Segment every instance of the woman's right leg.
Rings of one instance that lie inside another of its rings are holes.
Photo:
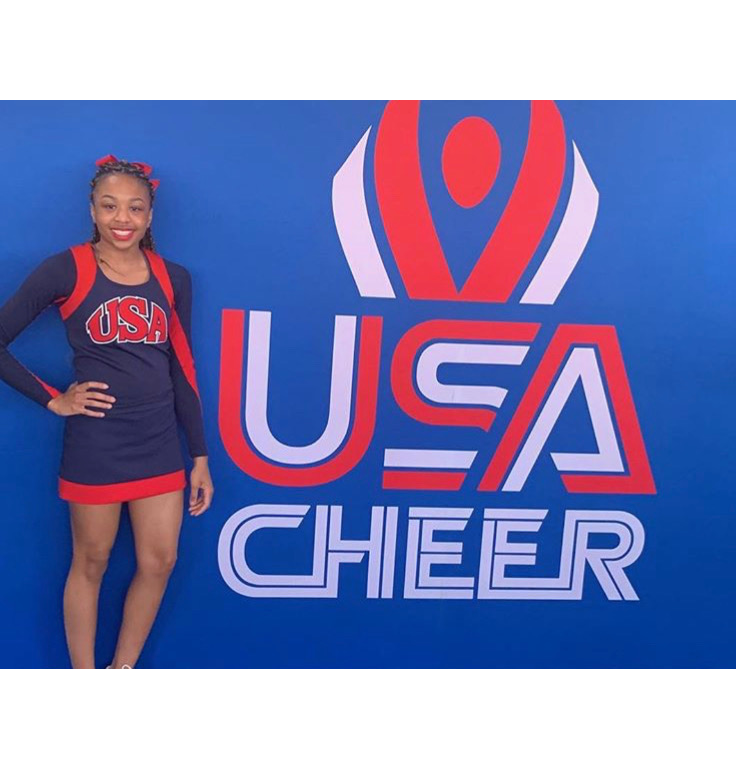
[[[117,533],[120,519],[121,503],[93,505],[69,502],[73,547],[73,557],[65,587],[63,601],[65,630],[72,668],[95,668],[94,654],[98,601],[100,586]]]

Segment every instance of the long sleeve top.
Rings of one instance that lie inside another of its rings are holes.
[[[202,413],[191,346],[191,319],[192,287],[190,274],[185,267],[163,258],[153,251],[145,251],[150,271],[150,279],[141,285],[124,285],[108,279],[97,266],[89,243],[70,248],[44,259],[0,308],[0,379],[43,407],[61,392],[44,381],[15,358],[8,349],[13,340],[47,307],[56,305],[65,324],[68,341],[74,352],[75,379],[80,382],[91,380],[107,383],[117,400],[114,406],[144,404],[173,392],[176,415],[184,430],[189,454],[193,457],[207,454]]]

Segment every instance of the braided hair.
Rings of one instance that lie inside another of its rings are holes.
[[[126,161],[121,160],[117,161],[109,161],[98,167],[95,175],[90,182],[91,189],[90,196],[90,202],[94,205],[94,192],[96,187],[100,180],[111,174],[116,173],[130,175],[143,181],[148,188],[151,208],[153,207],[154,197],[154,188],[148,178],[140,167]],[[149,249],[155,252],[155,246],[150,225],[139,244],[140,250]],[[101,239],[97,225],[93,223],[93,229],[90,243],[96,243]]]

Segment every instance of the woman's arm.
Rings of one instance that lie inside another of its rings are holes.
[[[202,410],[196,378],[191,339],[191,315],[192,293],[191,276],[184,267],[177,267],[176,271],[171,272],[172,285],[174,294],[169,335],[171,346],[170,362],[171,374],[174,390],[176,414],[184,430],[190,456],[194,459],[207,456]]]
[[[74,286],[76,271],[71,253],[68,250],[47,258],[33,270],[20,287],[0,308],[0,379],[29,398],[46,407],[51,400],[60,395],[60,391],[44,382],[17,360],[7,349],[11,342],[48,306],[55,302],[61,302],[69,296]]]

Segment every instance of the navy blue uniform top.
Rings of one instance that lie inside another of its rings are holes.
[[[48,305],[56,304],[64,321],[69,343],[74,353],[75,379],[80,383],[90,380],[107,383],[110,389],[90,388],[114,396],[116,401],[104,414],[111,419],[129,409],[154,405],[173,394],[176,415],[184,430],[189,454],[193,457],[207,454],[201,408],[191,347],[191,277],[187,269],[149,250],[144,251],[150,274],[148,281],[137,286],[112,282],[97,265],[91,244],[85,243],[48,257],[29,275],[12,297],[0,307],[0,379],[45,407],[59,392],[21,364],[6,348]],[[94,418],[81,415],[80,421]]]

